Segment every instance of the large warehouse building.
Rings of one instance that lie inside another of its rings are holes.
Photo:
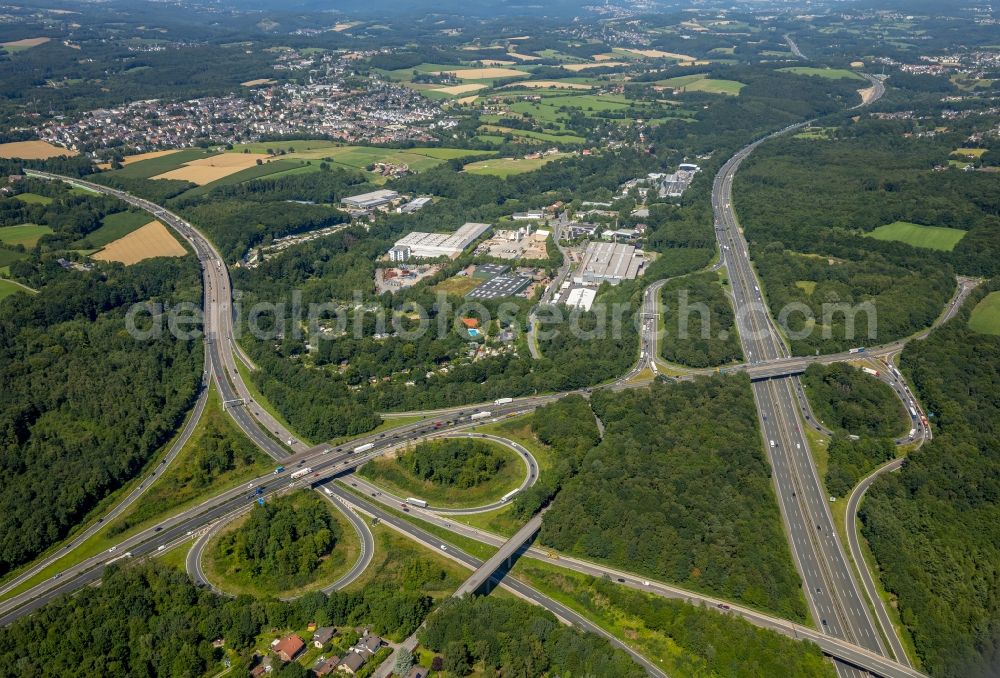
[[[441,256],[456,257],[490,228],[491,224],[469,222],[465,224],[452,234],[440,233],[412,232],[396,242],[391,254],[393,250],[399,251],[403,248],[409,248],[409,257],[426,258],[436,258]]]
[[[588,246],[580,265],[574,277],[574,282],[578,284],[599,284],[606,282],[616,285],[623,280],[635,279],[645,262],[642,252],[636,249],[633,245],[605,242],[590,242]]]
[[[400,197],[396,191],[382,189],[367,193],[343,198],[341,202],[345,207],[356,209],[372,209],[389,204]]]

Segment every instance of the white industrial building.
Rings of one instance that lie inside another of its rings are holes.
[[[350,208],[366,210],[373,209],[389,204],[399,198],[399,194],[395,191],[384,189],[371,192],[343,198],[341,202],[345,206]]]
[[[571,289],[566,299],[566,306],[577,308],[586,311],[590,310],[595,300],[597,291],[593,289],[579,287]]]
[[[598,285],[605,282],[615,285],[625,279],[635,279],[645,262],[642,252],[631,245],[621,243],[601,242],[589,242],[581,263],[574,276],[574,282],[578,284],[591,284]]]
[[[397,208],[397,212],[402,213],[411,213],[419,210],[431,202],[431,197],[418,197],[408,202]]]
[[[440,233],[413,232],[398,240],[390,252],[390,258],[393,251],[404,247],[408,249],[409,257],[420,258],[436,258],[441,256],[456,257],[491,227],[491,224],[469,222],[465,224],[452,234]]]

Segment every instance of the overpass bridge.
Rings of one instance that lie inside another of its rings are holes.
[[[514,557],[535,535],[541,528],[543,511],[537,514],[530,520],[515,534],[490,558],[479,566],[473,573],[454,593],[454,597],[459,597],[476,592],[493,577],[494,573],[504,564],[509,569],[513,562]]]

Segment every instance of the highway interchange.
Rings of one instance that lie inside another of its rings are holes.
[[[779,376],[800,372],[811,359],[791,358],[765,306],[731,202],[732,179],[740,164],[765,138],[740,151],[719,171],[712,194],[721,256],[718,266],[728,266],[740,335],[758,406],[764,444],[772,463],[775,487],[792,548],[819,632],[663,584],[620,573],[620,583],[645,587],[652,592],[723,607],[757,624],[816,641],[829,655],[842,658],[836,665],[841,675],[864,675],[854,666],[866,666],[879,676],[916,676],[877,598],[872,601],[877,613],[878,627],[849,567],[832,522],[829,505],[812,462],[798,413],[809,408],[798,400],[797,377]],[[264,476],[250,484],[267,494],[315,484],[329,500],[377,518],[408,535],[461,561],[458,550],[389,513],[347,491],[339,482],[325,482],[333,476],[340,477],[389,448],[478,423],[469,416],[488,410],[493,418],[528,412],[565,394],[519,398],[509,403],[451,408],[430,413],[440,421],[420,421],[336,446],[304,444],[254,400],[237,369],[234,355],[251,367],[235,343],[228,271],[217,251],[193,226],[158,205],[91,182],[37,173],[51,179],[64,180],[120,198],[149,212],[178,232],[191,245],[202,264],[205,282],[206,371],[217,385],[233,419],[259,447],[291,470],[310,466],[309,477],[292,482],[288,475]],[[113,552],[95,555],[32,588],[0,602],[0,622],[5,624],[58,596],[97,580],[108,561],[151,554],[203,534],[248,509],[247,488],[239,486],[122,541]],[[645,327],[639,364],[611,387],[622,388],[645,366],[656,367],[656,304],[662,280],[648,288],[644,300]],[[593,626],[528,586],[517,592],[571,622],[594,631]],[[346,577],[327,589],[354,580],[371,558],[370,530],[347,509],[365,545],[360,560]],[[964,284],[942,319],[952,316],[971,287]],[[901,349],[903,342],[869,351],[868,356],[890,356]],[[612,570],[563,558],[555,561],[564,567],[571,562],[606,575]],[[144,483],[114,510],[119,512],[136,500],[149,483]],[[40,570],[44,563],[4,586],[6,592]],[[206,539],[201,535],[193,562],[196,573]],[[68,545],[72,549],[100,527],[92,526]],[[663,675],[657,668],[626,647],[654,675]],[[827,362],[860,357],[851,354],[815,358]],[[373,448],[355,456],[350,450],[370,442]],[[467,554],[461,554],[471,568],[482,564]],[[898,379],[892,384],[903,398],[905,383]],[[533,482],[534,462],[525,460],[530,471],[525,483]],[[860,485],[850,500],[856,506],[864,489]],[[451,523],[450,529],[459,533],[472,529]],[[774,378],[765,379],[762,370],[777,370]],[[504,579],[504,586],[523,586],[519,581]],[[497,540],[479,532],[479,541]],[[800,128],[798,124],[775,134]],[[526,553],[539,557],[535,548]]]

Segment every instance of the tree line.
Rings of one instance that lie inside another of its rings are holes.
[[[967,326],[971,308],[998,284],[995,280],[973,294],[956,317],[931,333],[927,340],[910,342],[901,355],[901,368],[926,407],[935,438],[909,454],[900,472],[882,475],[871,487],[860,512],[863,533],[872,548],[883,585],[896,599],[902,622],[911,636],[922,665],[930,675],[952,678],[992,676],[1000,662],[1000,579],[994,565],[1000,561],[1000,407],[996,397],[1000,374],[1000,337],[975,332]]]

